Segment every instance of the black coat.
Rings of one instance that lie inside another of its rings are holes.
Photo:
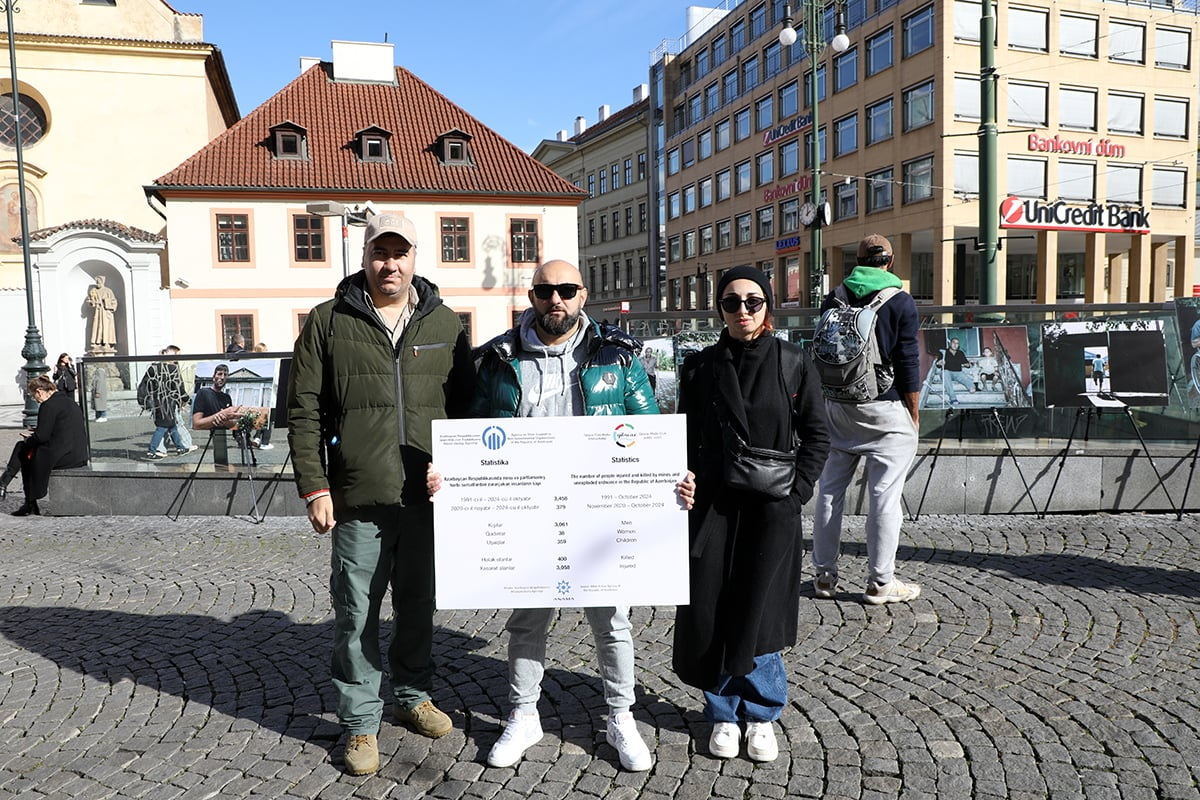
[[[21,459],[22,479],[27,500],[39,500],[47,494],[51,470],[84,466],[88,460],[88,445],[82,409],[71,397],[60,391],[54,391],[39,408],[36,429],[23,443],[25,450]]]
[[[823,468],[829,445],[819,381],[807,353],[800,360],[799,374],[786,383],[799,388],[790,403],[780,380],[776,392],[756,391],[745,416],[772,422],[766,425],[751,423],[751,430],[786,430],[790,405],[791,425],[798,437],[797,478],[791,496],[776,501],[725,487],[721,478],[724,453],[717,399],[721,394],[715,364],[722,359],[722,342],[686,359],[680,372],[679,411],[687,415],[689,466],[696,474],[696,502],[689,516],[690,540],[690,605],[678,607],[675,626],[673,667],[683,682],[700,689],[713,689],[721,675],[744,675],[753,670],[753,658],[795,645],[803,555],[800,509],[812,496],[813,486]],[[794,346],[772,337],[760,342],[778,363],[778,348]],[[786,439],[779,441],[749,441],[753,445],[782,450],[791,449]]]

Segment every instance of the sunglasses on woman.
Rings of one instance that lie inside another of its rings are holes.
[[[766,303],[764,298],[756,296],[750,296],[743,299],[735,295],[728,295],[720,299],[719,304],[722,310],[726,313],[737,313],[743,304],[744,304],[748,313],[754,314],[761,310]]]
[[[532,286],[533,293],[539,300],[549,300],[556,291],[562,300],[570,300],[574,298],[579,290],[584,287],[568,283],[563,284],[536,284]]]

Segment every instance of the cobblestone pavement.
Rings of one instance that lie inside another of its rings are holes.
[[[698,693],[680,685],[669,669],[673,608],[637,608],[633,614],[639,666],[636,716],[657,760],[648,773],[623,773],[602,734],[604,706],[587,625],[579,611],[563,611],[551,632],[551,656],[541,708],[547,735],[515,769],[492,769],[483,764],[506,710],[504,611],[438,612],[435,645],[440,665],[435,700],[454,717],[455,731],[434,742],[385,721],[380,742],[384,765],[378,775],[353,779],[340,771],[341,743],[327,672],[330,629],[326,581],[329,540],[309,533],[302,520],[193,518],[15,519],[4,515],[0,528],[0,798],[451,798],[919,798],[1200,798],[1200,518],[1167,516],[927,517],[906,525],[900,575],[923,584],[925,594],[912,604],[870,607],[847,591],[833,601],[816,601],[807,587],[799,610],[801,644],[787,655],[793,697],[781,720],[781,757],[766,765],[710,757]],[[844,546],[843,584],[864,572],[861,520],[857,520]]]

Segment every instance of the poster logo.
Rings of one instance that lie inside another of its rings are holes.
[[[503,429],[498,426],[492,425],[485,429],[481,436],[481,442],[488,450],[497,450],[504,446],[507,438],[506,433]]]
[[[613,432],[613,440],[616,445],[623,448],[631,448],[636,442],[636,433],[632,425],[623,423],[615,428]]]
[[[563,581],[559,581],[556,587],[558,594],[563,595],[570,593],[570,582],[563,580]]]

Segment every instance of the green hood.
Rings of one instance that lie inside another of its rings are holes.
[[[877,267],[861,266],[856,266],[843,283],[847,290],[856,297],[863,297],[885,288],[892,287],[900,288],[904,285],[899,278],[889,271]]]

